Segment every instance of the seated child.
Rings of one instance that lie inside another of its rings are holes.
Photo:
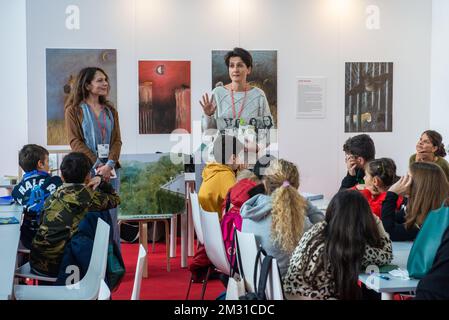
[[[220,221],[222,214],[222,205],[228,191],[236,182],[236,173],[241,167],[242,159],[239,158],[239,154],[243,153],[243,146],[236,137],[225,135],[219,135],[213,143],[213,156],[216,161],[207,163],[202,173],[203,180],[198,193],[199,203],[204,210],[211,212],[218,212]]]
[[[241,232],[254,233],[257,243],[263,247],[269,255],[272,255],[277,261],[281,275],[284,275],[287,270],[291,255],[304,232],[310,228],[315,223],[322,221],[324,217],[323,213],[318,209],[309,201],[299,194],[298,189],[300,184],[298,168],[292,163],[282,159],[278,160],[270,160],[270,165],[266,169],[263,179],[265,190],[265,194],[256,194],[243,204],[241,208],[242,226]]]
[[[382,222],[385,229],[389,234],[392,241],[413,241],[416,237],[427,216],[430,211],[440,208],[448,196],[449,192],[449,184],[442,168],[436,164],[431,162],[413,162],[409,168],[409,174],[403,177],[389,188],[382,206]],[[407,205],[401,206],[400,211],[396,210],[399,195],[407,197]]]
[[[90,177],[90,170],[92,165],[88,157],[82,153],[73,152],[65,156],[60,167],[64,184],[52,195],[46,200],[42,217],[42,221],[32,243],[30,258],[30,262],[31,268],[34,273],[57,277],[66,244],[77,230],[80,222],[89,211],[102,211],[114,208],[120,203],[119,197],[115,192],[111,185],[102,180],[101,176]]]
[[[241,206],[254,195],[258,193],[262,193],[265,191],[263,186],[255,174],[249,170],[242,170],[237,177],[237,183],[229,190],[223,203],[223,215],[221,223],[222,234],[228,259],[231,263],[231,255],[236,254],[233,252],[234,228],[241,231],[242,219],[240,212]]]
[[[217,212],[221,222],[222,214],[222,205],[230,188],[236,183],[236,172],[242,168],[242,159],[239,158],[239,154],[243,153],[244,147],[236,137],[228,135],[219,135],[213,143],[212,155],[215,161],[207,163],[202,173],[203,180],[198,193],[199,204],[203,210],[210,212]],[[192,261],[189,265],[189,269],[195,282],[203,278],[211,264],[206,254],[204,246],[200,245]]]
[[[340,190],[345,189],[351,188],[358,184],[364,184],[363,179],[365,175],[364,168],[367,162],[375,158],[375,148],[374,143],[370,136],[366,134],[361,134],[350,138],[346,141],[343,147],[343,151],[345,152],[345,160],[347,168],[347,174],[345,178],[341,182]]]
[[[55,192],[58,187],[62,185],[62,181],[60,177],[56,176],[50,176],[49,171],[49,152],[44,148],[38,145],[32,144],[27,144],[19,151],[19,165],[25,173],[19,184],[15,186],[12,192],[12,196],[16,202],[23,206],[24,217],[21,227],[21,234],[20,239],[22,244],[25,248],[30,249],[32,240],[34,237],[39,226],[39,218],[46,198],[51,194]]]
[[[379,219],[373,215],[366,200],[360,193],[353,190],[344,190],[336,194],[331,201],[326,212],[325,220],[316,224],[303,235],[291,258],[288,270],[284,280],[284,291],[288,299],[340,299],[345,300],[362,299],[362,291],[358,284],[358,276],[370,265],[384,265],[390,263],[393,257],[392,250],[392,244]]]
[[[381,214],[382,204],[385,199],[389,187],[399,180],[399,178],[396,174],[396,166],[393,160],[388,158],[381,158],[370,161],[365,167],[365,178],[364,176],[365,185],[358,185],[352,188],[352,189],[360,191],[366,198],[370,206],[372,211],[377,217],[381,218]],[[403,200],[402,196],[398,196],[396,209],[399,210]]]

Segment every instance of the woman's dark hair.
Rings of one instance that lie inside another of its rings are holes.
[[[353,137],[348,138],[343,146],[343,151],[347,153],[355,156],[359,156],[363,158],[367,161],[369,161],[375,158],[375,146],[373,141],[369,135],[365,134],[361,134]]]
[[[382,182],[384,187],[387,188],[389,187],[399,180],[399,178],[396,174],[396,167],[395,163],[392,159],[388,158],[382,158],[369,161],[365,168],[368,173],[373,177],[378,177]]]
[[[97,71],[102,72],[105,76],[107,82],[108,80],[108,93],[110,89],[109,78],[105,71],[98,67],[88,67],[81,69],[75,81],[73,87],[70,91],[68,98],[65,104],[65,108],[72,106],[77,107],[89,96],[89,92],[87,89],[87,85],[89,85],[93,80]],[[103,105],[110,107],[112,107],[112,102],[108,101],[106,96],[99,96],[99,102]]]
[[[324,236],[325,247],[323,254],[323,258],[315,270],[313,277],[317,276],[319,272],[326,270],[328,265],[330,265],[337,295],[339,299],[347,300],[362,299],[360,288],[357,283],[359,274],[362,270],[362,261],[367,245],[374,247],[381,247],[381,236],[378,230],[376,222],[366,198],[359,192],[354,190],[344,190],[336,194],[330,202],[326,212],[325,220],[327,224],[323,232],[324,234],[318,236]]]
[[[438,148],[436,152],[435,150],[435,155],[440,157],[444,157],[447,155],[444,144],[442,142],[443,138],[442,138],[441,134],[436,131],[432,130],[427,130],[422,133],[422,135],[426,134],[429,138],[433,145],[434,146]]]
[[[240,57],[245,64],[247,68],[249,68],[253,66],[253,60],[251,54],[246,50],[245,49],[236,47],[231,51],[227,52],[224,59],[227,67],[229,68],[229,62],[231,57]]]
[[[85,181],[86,177],[89,173],[92,166],[90,159],[83,153],[77,152],[71,152],[64,157],[60,167],[61,173],[63,178],[66,183],[82,183]]]
[[[25,172],[29,172],[37,169],[38,162],[40,161],[45,162],[45,157],[49,155],[49,152],[44,147],[34,144],[28,144],[23,146],[19,153],[19,165]]]

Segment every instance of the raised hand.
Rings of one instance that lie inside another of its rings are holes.
[[[411,176],[407,174],[408,175],[403,176],[394,184],[390,187],[388,191],[393,192],[399,195],[407,195],[410,186],[412,182],[412,178]]]
[[[209,96],[206,92],[206,94],[202,96],[202,101],[199,101],[199,102],[202,107],[204,112],[207,116],[211,116],[215,113],[216,107],[213,102],[212,97],[209,100]]]
[[[357,163],[357,159],[353,156],[351,156],[346,158],[346,164],[348,172],[350,176],[355,176],[356,174]]]

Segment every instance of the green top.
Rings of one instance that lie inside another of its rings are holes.
[[[437,160],[433,162],[442,168],[449,182],[449,164],[444,158],[437,156],[436,155]],[[416,154],[414,154],[410,157],[409,161],[409,165],[414,164],[412,163],[416,162]]]

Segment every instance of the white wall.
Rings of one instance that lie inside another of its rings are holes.
[[[169,150],[173,144],[166,135],[138,135],[138,119],[137,60],[142,59],[172,59],[191,60],[192,108],[192,120],[200,120],[201,111],[198,101],[203,93],[211,89],[211,50],[232,48],[239,45],[248,49],[278,49],[278,111],[280,155],[298,164],[301,171],[303,190],[311,192],[323,192],[329,197],[336,191],[345,172],[342,146],[347,137],[355,134],[344,134],[344,62],[349,61],[394,61],[394,96],[393,133],[377,133],[372,135],[376,143],[378,156],[389,156],[396,160],[400,174],[406,171],[408,157],[413,151],[419,133],[429,126],[430,74],[431,2],[427,0],[253,0],[98,0],[94,1],[82,0],[33,0],[27,1],[29,102],[29,141],[46,145],[45,48],[116,48],[118,55],[118,109],[120,114],[124,153],[143,153]],[[296,89],[296,76],[324,76],[328,78],[327,115],[325,119],[295,119]],[[78,32],[65,29],[65,7],[70,4],[79,5],[81,12],[81,28]],[[365,10],[370,3],[380,7],[381,30],[370,31],[365,28],[366,15]],[[339,1],[348,5],[342,18],[330,10],[330,6]]]
[[[449,92],[448,88],[449,80],[449,44],[448,40],[449,28],[449,1],[445,0],[432,0],[433,7],[432,26],[432,54],[431,77],[432,86],[431,89],[431,96],[430,127],[435,130],[439,131],[443,136],[443,141],[448,147],[449,139],[449,128],[448,124],[449,110]]]
[[[25,0],[0,0],[0,42],[1,46],[0,55],[0,95],[1,99],[0,106],[0,148],[1,152],[0,161],[0,179],[5,175],[18,175],[18,151],[27,140],[27,83],[26,48],[26,19]]]

